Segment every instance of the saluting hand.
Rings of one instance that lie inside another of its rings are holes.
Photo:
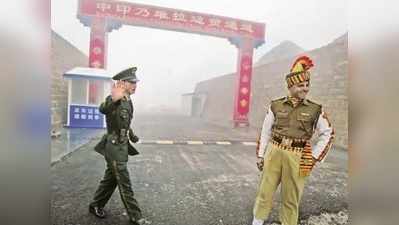
[[[119,81],[117,81],[117,82],[113,84],[111,92],[112,101],[115,102],[123,98],[123,97],[125,93],[125,84],[123,82]]]

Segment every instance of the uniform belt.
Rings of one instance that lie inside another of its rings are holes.
[[[114,130],[115,131],[111,131],[107,132],[109,136],[110,135],[113,136],[112,140],[110,141],[114,144],[119,144],[126,143],[127,139],[128,141],[127,133],[126,129],[121,129],[121,131],[119,134],[118,132]]]
[[[123,134],[121,130],[121,132],[113,130],[112,131],[108,131],[107,134],[117,136],[117,137],[122,136],[126,136],[127,134],[127,129],[123,129],[124,131],[124,132]],[[124,135],[121,135],[122,134]]]
[[[115,131],[108,131],[107,134],[112,135],[117,135],[117,132]]]
[[[299,148],[304,148],[306,144],[306,141],[304,140],[291,139],[283,136],[272,136],[272,140],[278,144],[286,147]]]

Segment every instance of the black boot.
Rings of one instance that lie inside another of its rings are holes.
[[[106,216],[106,214],[104,210],[102,210],[104,209],[96,206],[94,206],[90,205],[89,208],[89,212],[95,215],[96,217],[101,218],[105,218]]]
[[[150,225],[152,222],[143,218],[140,219],[136,221],[131,220],[130,223],[130,225]]]

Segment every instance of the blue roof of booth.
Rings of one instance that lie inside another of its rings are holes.
[[[112,79],[112,75],[109,71],[102,69],[97,68],[81,67],[77,67],[75,68],[70,70],[63,74],[63,75],[65,78],[80,79],[95,79],[106,80],[110,80]]]

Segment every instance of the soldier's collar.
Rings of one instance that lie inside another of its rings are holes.
[[[130,95],[124,95],[124,99],[128,101],[130,100]]]
[[[299,104],[303,104],[307,106],[309,105],[309,104],[308,100],[306,98]],[[291,104],[289,97],[290,96],[286,96],[283,102],[286,103]]]

